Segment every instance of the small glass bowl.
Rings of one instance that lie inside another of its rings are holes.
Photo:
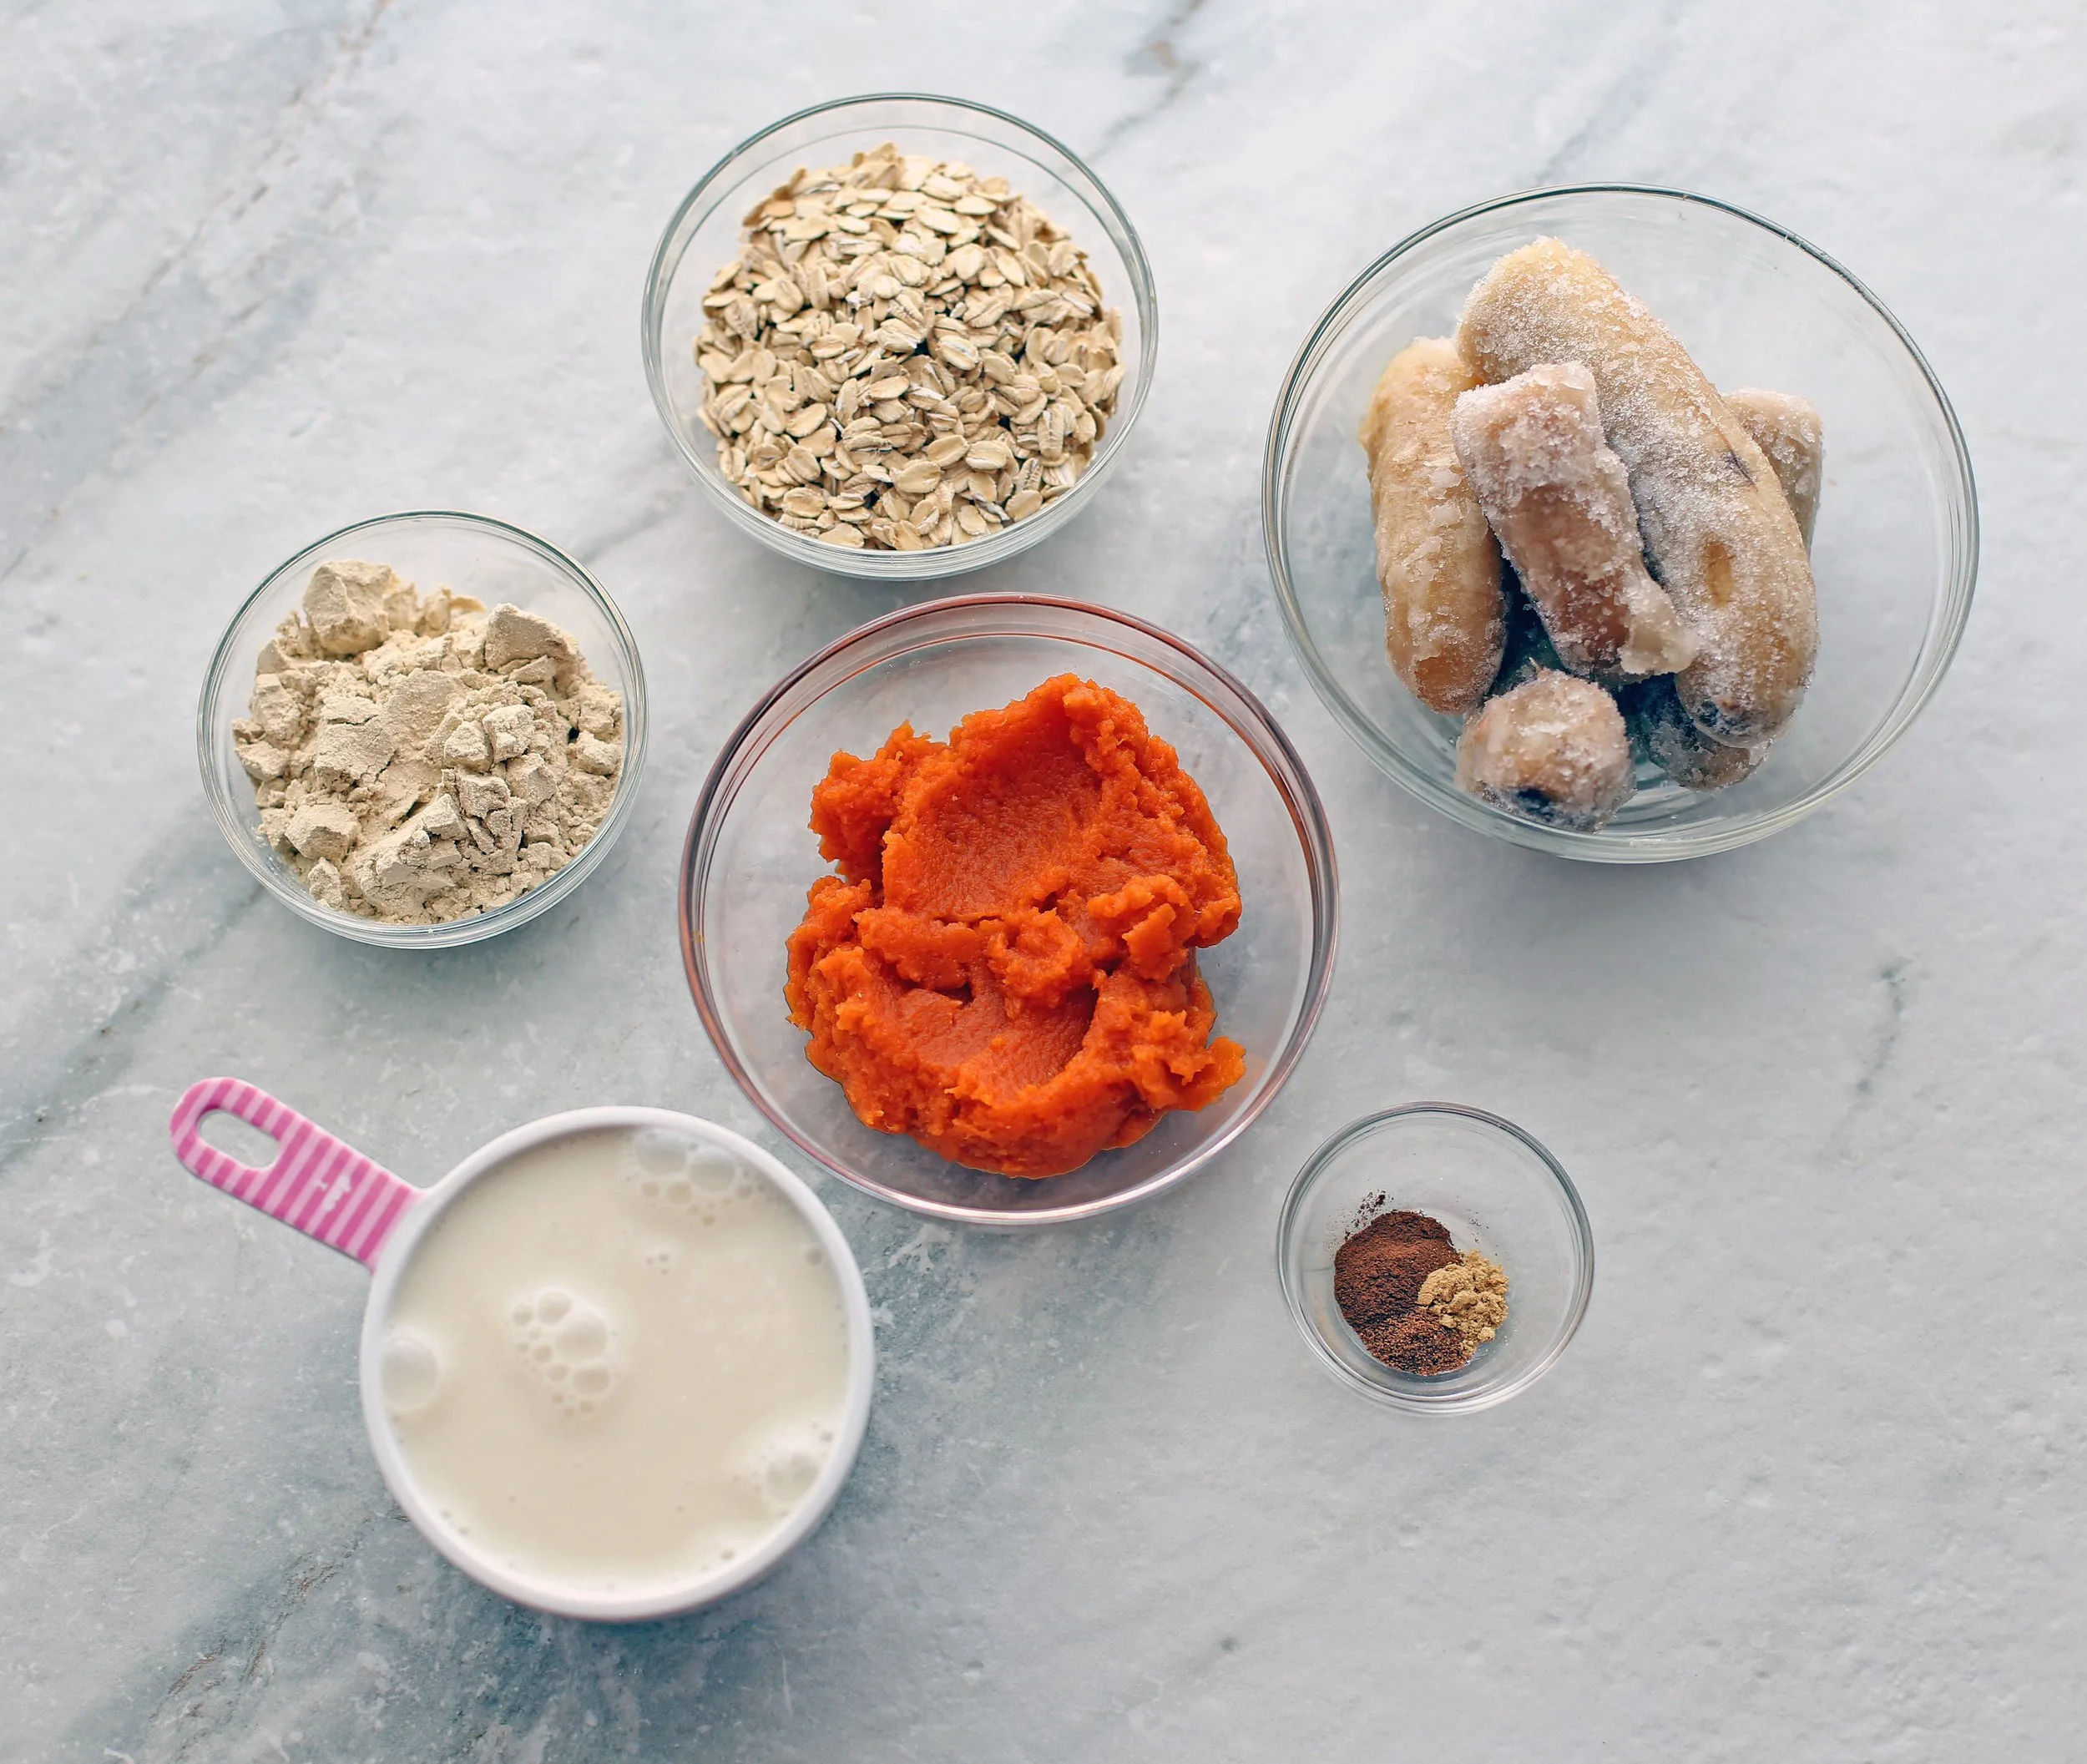
[[[1278,599],[1297,655],[1326,705],[1375,763],[1419,799],[1468,827],[1522,845],[1582,859],[1639,863],[1688,857],[1742,846],[1787,826],[1847,787],[1903,734],[1938,686],[1953,655],[1973,600],[1978,523],[1971,466],[1950,404],[1915,344],[1878,300],[1837,263],[1786,230],[1728,205],[1674,190],[1593,184],[1524,193],[1474,207],[1422,230],[1377,261],[1331,307],[1300,350],[1276,403],[1267,442],[1262,494],[1266,543]],[[1469,289],[1497,258],[1544,234],[1592,252],[1678,336],[1716,385],[1770,387],[1807,396],[1824,416],[1826,467],[1813,550],[1821,629],[1818,669],[1797,718],[1753,777],[1719,793],[1692,794],[1643,765],[1637,794],[1610,825],[1590,832],[1540,825],[1495,808],[1454,786],[1458,720],[1428,711],[1396,680],[1386,659],[1367,482],[1357,427],[1385,361],[1417,336],[1451,334]]]
[[[1368,1115],[1343,1128],[1312,1155],[1291,1186],[1277,1230],[1278,1272],[1286,1301],[1306,1343],[1337,1382],[1377,1403],[1421,1413],[1467,1413],[1503,1403],[1539,1378],[1561,1356],[1583,1318],[1591,1290],[1594,1253],[1587,1218],[1567,1173],[1543,1146],[1513,1124],[1482,1111],[1450,1104],[1417,1103]],[[1508,1317],[1496,1336],[1457,1372],[1426,1378],[1395,1370],[1372,1357],[1341,1313],[1334,1296],[1333,1259],[1342,1242],[1374,1214],[1392,1209],[1423,1212],[1448,1228],[1458,1252],[1475,1251],[1501,1266],[1509,1280]]]
[[[878,1198],[934,1217],[993,1227],[1039,1226],[1084,1218],[1144,1199],[1186,1179],[1241,1135],[1280,1089],[1307,1043],[1331,979],[1336,942],[1337,882],[1330,833],[1315,790],[1287,738],[1240,683],[1175,637],[1119,611],[1053,598],[996,594],[924,603],[865,624],[811,658],[768,693],[720,751],[690,823],[679,897],[683,956],[695,1004],[722,1061],[750,1099],[798,1147],[844,1180]],[[1101,1153],[1079,1170],[1037,1181],[1014,1179],[948,1164],[909,1137],[872,1130],[854,1115],[839,1084],[814,1069],[785,1005],[786,940],[801,918],[807,888],[831,870],[807,825],[811,796],[836,750],[872,754],[901,721],[940,735],[973,710],[1003,705],[1068,671],[1130,697],[1205,792],[1237,867],[1245,912],[1238,932],[1197,958],[1216,1003],[1217,1028],[1246,1049],[1246,1075],[1202,1111],[1170,1113],[1134,1145]]]
[[[734,149],[690,192],[669,224],[654,257],[643,300],[642,342],[648,381],[660,417],[704,491],[733,523],[770,548],[815,569],[867,579],[903,582],[945,579],[1003,561],[1040,542],[1084,508],[1113,467],[1150,389],[1157,340],[1157,307],[1150,270],[1132,225],[1099,179],[1064,145],[1011,116],[978,104],[927,95],[885,94],[831,101],[786,117]],[[1088,466],[1073,487],[1036,513],[979,539],[914,552],[857,550],[811,538],[755,510],[725,478],[717,464],[715,439],[699,420],[706,381],[694,361],[694,341],[707,322],[700,305],[716,270],[738,256],[745,215],[802,167],[838,165],[889,140],[904,150],[968,164],[984,175],[1001,174],[1084,249],[1100,282],[1104,302],[1123,313],[1122,361],[1125,368],[1115,410]]]
[[[537,537],[488,517],[430,510],[366,519],[328,535],[277,567],[245,602],[218,645],[207,675],[199,710],[196,738],[204,786],[213,815],[238,857],[276,899],[314,924],[356,941],[389,948],[437,948],[477,942],[526,922],[571,893],[602,861],[629,818],[644,763],[647,727],[644,676],[634,638],[613,602],[582,567]],[[248,715],[255,657],[282,619],[297,609],[316,565],[339,556],[386,564],[425,594],[443,585],[493,605],[504,600],[548,618],[574,636],[597,679],[621,695],[624,706],[624,761],[609,812],[592,839],[563,869],[493,912],[433,925],[391,925],[328,907],[311,896],[294,871],[261,836],[253,785],[239,761],[231,725]]]

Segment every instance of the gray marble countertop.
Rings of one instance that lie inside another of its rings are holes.
[[[114,2],[8,8],[0,33],[0,604],[22,646],[8,674],[0,1025],[0,1756],[8,1760],[1378,1758],[1968,1760],[2076,1753],[2087,1644],[2087,1185],[2081,1183],[2082,792],[2078,591],[2087,29],[2075,5],[1269,4],[720,8]],[[747,545],[701,503],[649,408],[636,344],[644,267],[675,201],[743,134],[821,98],[905,85],[961,92],[1026,115],[1089,156],[1143,231],[1165,317],[1159,382],[1119,475],[1067,533],[975,584],[1083,594],[1168,624],[1241,672],[1291,730],[1330,806],[1345,884],[1342,967],[1313,1049],[1271,1112],[1215,1170],[1152,1206],[1088,1227],[1010,1240],[942,1231],[826,1184],[881,1309],[882,1382],[861,1465],[821,1534],[760,1589],[689,1620],[619,1630],[538,1619],[475,1588],[433,1556],[385,1495],[353,1400],[361,1271],[210,1193],[172,1162],[164,1121],[182,1086],[218,1070],[252,1078],[421,1180],[523,1119],[612,1099],[685,1108],[780,1144],[723,1074],[689,1004],[672,935],[677,844],[709,758],[760,689],[814,647],[903,597],[801,573]],[[1725,858],[1634,873],[1564,864],[1457,831],[1391,788],[1322,713],[1286,646],[1260,555],[1257,476],[1268,408],[1303,331],[1356,271],[1414,226],[1508,189],[1601,176],[1682,184],[1772,215],[1835,253],[1895,307],[1954,397],[1979,475],[1987,534],[1979,601],[1952,677],[1902,746],[1845,798],[1776,839]],[[654,741],[636,822],[571,902],[490,945],[412,960],[332,939],[262,897],[205,815],[191,736],[202,670],[230,610],[279,559],[351,518],[431,505],[497,513],[574,551],[620,600],[648,660]],[[1428,1094],[1496,1109],[1546,1140],[1579,1180],[1599,1246],[1592,1310],[1553,1375],[1506,1408],[1446,1424],[1375,1412],[1316,1371],[1281,1308],[1271,1249],[1280,1194],[1314,1144],[1357,1113]]]

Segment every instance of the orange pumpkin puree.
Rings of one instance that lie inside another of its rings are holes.
[[[1017,1177],[1045,1177],[1075,1170],[1101,1150],[1134,1143],[1170,1109],[1201,1109],[1243,1075],[1243,1049],[1231,1039],[1210,1039],[1215,1013],[1194,955],[1236,929],[1242,906],[1226,843],[1200,791],[1129,700],[1069,674],[1047,681],[1013,705],[966,716],[945,745],[901,725],[870,760],[838,752],[813,794],[811,826],[841,873],[814,882],[803,921],[789,939],[788,1006],[816,1068],[841,1084],[857,1117],[879,1131],[909,1134],[948,1160]]]

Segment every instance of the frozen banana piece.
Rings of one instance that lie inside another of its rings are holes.
[[[1594,377],[1586,366],[1573,362],[1537,366],[1503,382],[1468,391],[1457,398],[1451,427],[1457,453],[1486,516],[1566,667],[1583,675],[1625,680],[1676,672],[1694,660],[1698,644],[1664,590],[1646,572],[1636,514],[1624,464],[1605,442]]]
[[[1799,396],[1749,387],[1725,393],[1726,402],[1768,460],[1789,503],[1808,552],[1811,546],[1822,485],[1823,441],[1822,417],[1815,406]]]
[[[1500,259],[1473,289],[1461,318],[1457,340],[1465,358],[1485,381],[1504,381],[1544,362],[1584,362],[1594,377],[1607,440],[1626,467],[1651,569],[1700,639],[1696,659],[1676,676],[1676,692],[1693,723],[1724,745],[1750,746],[1779,733],[1796,710],[1812,670],[1817,637],[1812,582],[1802,537],[1768,460],[1677,341],[1592,258],[1553,239],[1541,239]]]
[[[1544,670],[1493,699],[1468,724],[1458,746],[1456,778],[1458,787],[1508,811],[1544,824],[1582,830],[1599,828],[1633,795],[1635,779],[1628,734],[1615,703],[1603,688],[1567,674]]]
[[[1378,575],[1385,607],[1387,651],[1393,670],[1417,699],[1438,713],[1461,715],[1478,706],[1499,665],[1503,635],[1499,549],[1458,462],[1448,429],[1457,396],[1478,382],[1452,341],[1421,338],[1392,358],[1376,387],[1358,436],[1368,459]]]
[[[1675,782],[1692,791],[1706,793],[1727,788],[1751,775],[1766,757],[1771,743],[1764,741],[1748,747],[1730,746],[1709,740],[1684,712],[1671,679],[1661,677],[1627,687],[1617,695],[1634,753],[1660,768]]]

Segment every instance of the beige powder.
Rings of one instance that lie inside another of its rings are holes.
[[[315,570],[301,605],[260,652],[249,717],[233,725],[240,759],[255,784],[262,832],[322,904],[397,925],[446,922],[500,907],[562,868],[594,835],[612,802],[623,761],[621,697],[596,680],[569,636],[546,620],[504,604],[487,613],[480,601],[440,588],[425,597],[382,564],[334,559]]]
[[[1480,1344],[1491,1340],[1507,1317],[1508,1281],[1502,1267],[1474,1251],[1468,1251],[1459,1260],[1430,1272],[1417,1295],[1417,1307],[1456,1331],[1463,1339],[1467,1356]]]

